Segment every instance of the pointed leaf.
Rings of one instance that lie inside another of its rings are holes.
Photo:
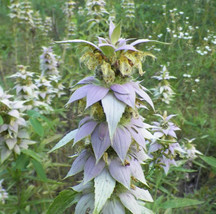
[[[130,213],[138,214],[142,214],[141,210],[141,206],[139,205],[137,201],[133,195],[127,192],[125,193],[123,193],[119,194],[119,197],[123,205],[130,211],[132,212]]]
[[[113,91],[118,93],[121,94],[130,94],[130,92],[127,87],[127,85],[123,84],[125,85],[115,84],[110,87],[112,91],[113,89]]]
[[[134,159],[133,161],[132,159],[130,163],[131,175],[144,184],[147,185],[143,170],[142,169],[142,168],[138,160]]]
[[[91,85],[91,86],[88,91],[87,94],[87,101],[86,108],[87,108],[97,102],[104,98],[104,97],[108,92],[109,90],[110,89],[99,86],[95,85]]]
[[[97,122],[96,122],[92,120],[90,121],[89,121],[83,124],[78,130],[76,134],[74,139],[74,143],[73,146],[79,141],[91,134],[94,130],[97,125]]]
[[[36,133],[41,137],[43,137],[44,133],[44,129],[39,120],[35,118],[30,118],[30,120],[29,120],[33,128],[33,129],[35,132]]]
[[[78,130],[79,129],[76,129],[72,131],[67,134],[53,147],[48,153],[50,153],[62,147],[67,144],[72,140],[73,140]]]
[[[146,201],[153,202],[153,199],[151,195],[148,190],[145,190],[138,187],[135,187],[135,189],[131,189],[130,192],[135,196],[137,200],[141,200]]]
[[[92,182],[89,182],[85,184],[82,182],[81,183],[77,185],[72,187],[73,190],[77,192],[84,192],[90,190],[88,191],[93,191],[91,189],[95,188],[94,187]]]
[[[95,81],[95,77],[94,76],[91,76],[87,77],[79,81],[76,85],[81,84],[90,84],[94,82]]]
[[[201,159],[211,166],[216,168],[216,158],[211,156],[200,156]]]
[[[110,137],[112,139],[117,127],[118,123],[120,120],[125,109],[126,105],[122,102],[116,99],[113,94],[109,93],[102,99],[102,104],[106,117],[106,118],[108,125]]]
[[[88,159],[90,154],[89,154],[87,150],[83,150],[80,154],[74,161],[68,173],[65,178],[70,177],[68,176],[72,176],[82,171],[83,170],[87,160]]]
[[[119,23],[113,30],[111,34],[111,42],[114,46],[119,39],[120,39],[121,31],[121,23]]]
[[[91,86],[92,85],[86,85],[84,86],[83,86],[77,89],[72,95],[66,105],[74,102],[75,101],[79,100],[87,96],[87,93],[88,91]]]
[[[83,43],[87,45],[89,45],[95,49],[99,50],[100,51],[102,50],[99,48],[94,44],[90,42],[85,40],[76,39],[74,40],[70,40],[60,41],[56,41],[54,42],[59,44],[64,43]]]
[[[185,207],[198,205],[204,203],[203,201],[196,200],[188,198],[175,198],[177,199],[170,200],[165,202],[160,205],[160,207],[165,209],[170,208],[176,208]]]
[[[131,137],[130,133],[126,129],[122,127],[118,127],[114,135],[113,140],[113,144],[112,146],[123,163],[124,163],[124,161],[128,151],[131,144]]]
[[[47,182],[47,179],[45,171],[42,164],[34,159],[31,159],[31,161],[38,176],[41,180],[45,182],[46,180]]]
[[[124,44],[126,45],[123,45],[120,47],[116,49],[115,48],[115,52],[122,50],[126,51],[129,50],[134,51],[138,51],[136,48],[131,45],[130,45]]]
[[[109,31],[109,37],[111,41],[111,38],[113,31],[115,27],[114,23],[111,21],[110,20]]]
[[[110,138],[109,135],[108,128],[107,124],[103,123],[101,123],[94,131],[92,134],[91,139],[91,141],[94,153],[97,161],[101,158],[104,153],[111,144]]]
[[[49,208],[47,212],[47,214],[63,214],[66,209],[70,207],[75,203],[74,199],[76,195],[77,194],[73,191],[69,190],[63,190],[63,191],[59,193],[59,195],[55,198],[53,202]]]
[[[113,192],[113,191],[115,187],[116,182],[111,176],[107,170],[108,169],[104,169],[102,173],[94,179],[95,193],[95,206],[93,214],[95,214],[100,213],[100,212],[102,209],[107,200],[108,200]]]
[[[150,104],[153,109],[154,109],[154,105],[151,99],[147,93],[142,89],[140,87],[138,83],[134,83],[133,85],[137,94],[147,102]]]
[[[117,158],[113,160],[112,160],[109,166],[109,169],[110,173],[115,180],[116,180],[128,189],[130,188],[131,172],[129,165],[124,166],[118,158]]]
[[[78,202],[75,209],[75,214],[83,214],[92,213],[94,208],[94,194],[90,193],[90,194],[83,195]]]
[[[168,43],[162,42],[155,40],[143,39],[139,39],[135,41],[130,44],[130,45],[134,46],[141,43],[154,42],[162,44],[167,44],[167,45],[171,43]]]
[[[104,168],[105,166],[105,162],[102,160],[100,160],[96,165],[96,160],[94,156],[90,156],[87,161],[84,168],[84,184],[85,184],[98,175],[99,175]]]
[[[125,214],[125,209],[121,202],[119,200],[113,199],[114,200],[110,199],[112,200],[108,200],[105,205],[102,211],[103,214]]]

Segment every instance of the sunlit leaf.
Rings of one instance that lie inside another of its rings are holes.
[[[49,152],[50,153],[56,150],[57,149],[61,148],[62,147],[68,143],[72,140],[73,140],[78,130],[79,129],[76,129],[70,132],[61,139]]]
[[[111,140],[112,139],[117,127],[118,123],[120,120],[125,109],[126,105],[122,102],[117,99],[113,94],[109,93],[102,99],[102,104],[106,117],[106,118],[108,125],[110,136]]]
[[[100,212],[107,200],[108,199],[110,198],[111,194],[112,194],[115,187],[115,181],[111,176],[107,170],[108,169],[104,169],[102,173],[94,179],[95,193],[95,206],[93,214],[95,214],[100,213]]]
[[[121,34],[121,23],[120,23],[116,26],[115,27],[112,32],[111,37],[111,42],[114,46],[116,43],[119,39]]]

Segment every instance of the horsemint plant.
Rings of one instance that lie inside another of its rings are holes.
[[[20,155],[22,149],[27,149],[29,145],[36,143],[35,141],[30,140],[30,136],[27,129],[27,123],[25,119],[24,120],[23,115],[21,112],[23,108],[23,101],[11,101],[10,98],[14,96],[10,95],[9,95],[3,91],[3,90],[0,86],[0,122],[1,120],[0,127],[0,143],[1,159],[1,163],[3,163],[9,156],[13,154],[14,156],[15,157],[19,155]]]
[[[138,113],[138,108],[146,108],[146,104],[154,108],[151,98],[146,92],[147,90],[137,82],[133,81],[132,76],[134,70],[138,70],[140,75],[143,75],[142,62],[150,54],[137,50],[134,46],[151,41],[147,39],[140,39],[128,44],[127,43],[131,39],[124,39],[120,37],[121,33],[121,28],[119,23],[116,27],[111,21],[109,31],[109,39],[99,38],[99,45],[83,40],[72,40],[57,42],[58,43],[81,43],[89,47],[89,51],[85,52],[81,59],[85,63],[89,70],[94,70],[96,75],[87,77],[80,81],[75,85],[76,89],[70,98],[67,104],[79,101],[80,107],[84,107],[88,115],[80,121],[78,129],[72,131],[65,136],[51,151],[58,149],[73,140],[73,147],[79,143],[85,147],[74,161],[66,177],[72,176],[83,171],[85,176],[79,185],[72,187],[77,193],[76,202],[78,202],[75,209],[75,214],[93,213],[95,214],[100,213],[107,214],[116,213],[121,214],[129,212],[134,214],[149,213],[153,213],[145,207],[145,203],[153,201],[149,191],[145,189],[147,185],[143,171],[142,166],[149,157],[146,150],[146,139],[152,139],[153,135],[148,130],[151,126],[143,122],[144,118]]]

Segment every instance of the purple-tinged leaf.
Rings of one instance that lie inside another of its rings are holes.
[[[168,116],[167,116],[165,120],[168,121],[173,117],[177,116],[175,115],[170,115]]]
[[[120,120],[125,109],[126,105],[122,102],[115,98],[113,94],[109,93],[102,99],[102,104],[106,117],[106,118],[108,125],[109,132],[111,140],[112,140],[114,134],[116,130],[118,123]]]
[[[76,206],[75,210],[75,214],[83,214],[92,213],[94,209],[94,194],[92,193],[88,194],[86,194],[81,197]]]
[[[123,50],[125,51],[129,50],[134,51],[138,51],[136,48],[131,45],[129,45],[125,44],[127,45],[123,45],[115,50],[115,52]]]
[[[107,93],[108,93],[109,89],[107,88],[106,88],[99,86],[95,85],[91,85],[91,86],[88,91],[87,94],[87,101],[86,108],[87,108],[93,104],[99,101],[104,98]]]
[[[153,199],[151,195],[148,190],[145,190],[138,187],[135,187],[135,189],[131,189],[130,192],[134,195],[137,200],[141,200],[146,201],[153,202]]]
[[[164,134],[161,132],[154,132],[153,136],[156,138],[161,138]]]
[[[141,166],[138,160],[134,159],[130,162],[131,175],[144,184],[147,185],[145,177]]]
[[[127,87],[127,85],[123,84],[125,85],[115,84],[110,87],[112,91],[116,92],[120,94],[130,94],[130,92]]]
[[[168,133],[168,135],[173,136],[171,137],[177,138],[176,134],[171,128]]]
[[[136,118],[133,117],[131,120],[131,124],[137,127],[142,128],[144,125],[143,120],[140,118],[142,117]]]
[[[127,89],[129,93],[130,94],[123,94],[115,92],[114,91],[114,95],[115,95],[117,99],[123,102],[133,108],[135,107],[135,98],[136,98],[134,89],[131,85],[130,83],[125,83],[127,84],[121,85],[125,88],[127,88]]]
[[[140,206],[135,198],[131,193],[127,192],[119,194],[120,201],[122,202],[122,203],[131,213],[136,214],[142,214],[141,210],[141,206]]]
[[[153,109],[154,109],[154,105],[151,99],[147,93],[142,89],[140,87],[138,83],[133,83],[133,86],[137,94],[147,102],[150,104]]]
[[[85,40],[76,39],[74,40],[70,40],[60,41],[56,41],[54,42],[59,44],[64,43],[83,43],[87,45],[89,45],[94,48],[100,51],[102,50],[94,44],[90,42]]]
[[[89,121],[82,125],[78,130],[76,135],[74,139],[74,143],[73,146],[79,141],[91,134],[94,130],[98,123],[94,121],[90,120],[92,121]]]
[[[87,161],[84,168],[84,184],[85,184],[91,180],[92,179],[99,175],[101,173],[105,166],[105,162],[102,160],[100,160],[96,165],[96,160],[94,156],[90,156]]]
[[[145,137],[144,139],[143,135],[140,134],[138,130],[139,130],[141,129],[137,129],[129,127],[128,128],[129,130],[133,139],[143,148],[146,149]]]
[[[72,140],[73,140],[78,130],[79,129],[76,129],[70,132],[61,139],[48,153],[50,153],[56,150],[57,149],[58,149],[70,142]]]
[[[79,123],[79,127],[78,125],[79,128],[84,124],[89,121],[93,119],[89,116],[86,116],[86,117],[82,119]]]
[[[83,170],[87,160],[88,159],[90,154],[89,154],[87,150],[83,150],[80,154],[74,161],[67,175],[66,174],[66,178],[70,176],[72,176],[82,171]]]
[[[89,193],[93,191],[94,187],[92,182],[89,182],[85,184],[82,182],[81,183],[77,185],[72,187],[73,190],[77,192]]]
[[[95,77],[94,76],[90,76],[88,77],[87,77],[81,80],[77,83],[77,85],[80,84],[90,84],[94,82],[95,81]]]
[[[130,44],[130,45],[134,46],[141,43],[146,43],[151,41],[155,41],[156,40],[143,39],[139,39],[135,41]]]
[[[162,44],[171,44],[169,43],[162,42],[155,40],[143,39],[139,39],[135,41],[130,44],[130,45],[134,46],[141,43],[154,42]]]
[[[100,213],[100,212],[102,209],[107,200],[108,200],[113,192],[113,191],[115,187],[116,182],[112,177],[106,168],[105,168],[101,174],[94,179],[95,195],[95,203],[94,210],[93,214],[95,214]]]
[[[129,164],[124,166],[121,161],[117,158],[116,158],[112,160],[109,166],[109,169],[110,173],[115,180],[116,180],[128,189],[130,189],[131,173],[130,167]]]
[[[97,37],[98,39],[99,46],[102,44],[107,44],[107,40],[101,37]]]
[[[83,86],[77,89],[72,95],[67,103],[68,104],[69,104],[73,102],[81,99],[87,96],[87,93],[89,89],[91,86],[92,85],[87,85]]]
[[[104,153],[111,144],[110,138],[109,135],[108,128],[107,124],[103,123],[101,123],[94,131],[91,136],[91,141],[94,153],[97,161],[101,158]]]
[[[126,129],[122,127],[118,127],[116,130],[116,131],[113,138],[113,144],[112,146],[115,151],[122,162],[123,164],[128,151],[131,144],[131,137],[130,132]]]
[[[104,206],[103,210],[102,211],[103,214],[125,214],[125,209],[121,202],[119,200],[115,199],[112,200],[111,198],[110,200],[108,200]]]
[[[111,41],[111,38],[113,31],[115,27],[114,23],[111,21],[110,20],[109,31],[109,37]]]

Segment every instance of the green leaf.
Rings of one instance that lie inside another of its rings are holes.
[[[41,157],[35,152],[31,150],[22,150],[22,153],[27,154],[25,155],[29,156],[39,162],[41,162]]]
[[[160,205],[160,207],[165,209],[172,208],[177,208],[191,206],[198,205],[203,203],[203,201],[196,200],[187,198],[175,198],[177,199],[170,200],[165,202]]]
[[[47,179],[45,171],[41,163],[34,159],[31,160],[31,161],[36,171],[39,178],[43,181],[47,181]]]
[[[115,187],[116,182],[115,181],[111,176],[107,170],[108,169],[104,169],[102,173],[94,179],[95,193],[95,207],[93,213],[94,214],[99,214],[107,200],[108,200],[113,192],[113,191]]]
[[[79,129],[76,129],[70,132],[61,139],[48,153],[50,153],[56,150],[57,149],[58,149],[70,142],[72,140],[73,140],[78,130]]]
[[[4,121],[1,115],[0,116],[0,125],[3,125]]]
[[[60,193],[56,198],[55,198],[53,202],[49,208],[47,213],[45,214],[63,214],[65,210],[73,205],[76,201],[74,200],[76,193],[76,192],[69,190],[65,190],[61,192]]]
[[[41,116],[41,115],[38,111],[32,110],[28,110],[27,113],[28,116],[32,118],[37,118]]]
[[[29,120],[32,126],[34,131],[41,137],[43,137],[44,133],[44,131],[43,127],[39,121],[35,118],[30,118],[30,120]]]
[[[215,158],[211,156],[200,156],[200,158],[208,164],[213,167],[216,167],[216,158]]]
[[[121,34],[121,23],[118,23],[118,24],[114,29],[111,36],[111,42],[114,46],[119,39]]]
[[[110,46],[112,45],[107,44],[103,44],[99,46],[101,47],[100,48],[104,54],[105,55],[108,57],[112,56],[113,55],[115,50],[114,47]]]
[[[122,102],[117,99],[113,94],[109,93],[102,99],[102,104],[106,117],[106,118],[108,125],[110,137],[112,139],[117,127],[118,123],[120,120],[125,109],[126,105]]]

